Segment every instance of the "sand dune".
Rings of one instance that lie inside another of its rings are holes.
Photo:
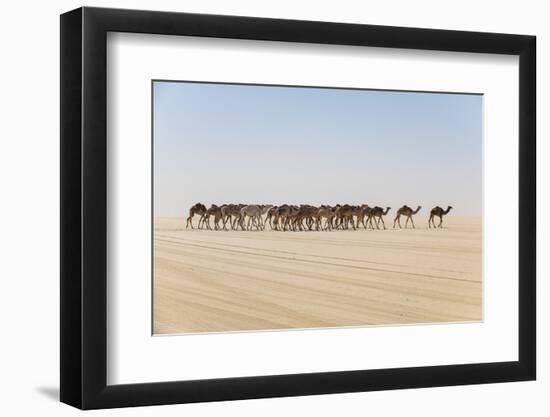
[[[446,216],[444,230],[429,230],[422,216],[417,218],[417,230],[389,229],[385,231],[280,232],[267,230],[262,232],[185,230],[185,219],[157,218],[154,227],[154,334],[254,330],[464,321],[476,321],[482,319],[482,246],[480,217]]]

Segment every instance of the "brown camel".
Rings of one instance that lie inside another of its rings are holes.
[[[199,219],[199,223],[198,227],[201,228],[201,221],[207,210],[205,205],[199,202],[192,206],[189,210],[189,215],[187,219],[186,228],[188,228],[190,224],[193,230],[192,219],[196,213],[197,214],[201,217]]]
[[[436,227],[442,228],[443,216],[448,214],[451,209],[453,208],[452,206],[448,206],[446,210],[443,210],[441,207],[437,206],[430,211],[430,216],[428,224],[429,224],[429,228],[431,228],[432,223],[434,228],[436,228],[434,217],[436,216],[440,218],[440,222],[438,226]]]
[[[284,215],[283,231],[286,231],[287,229],[292,231],[296,231],[297,222],[297,218],[300,210],[300,207],[295,205],[291,205],[288,209],[285,216]]]
[[[212,204],[210,208],[205,212],[202,218],[203,218],[203,224],[205,224],[208,230],[212,230],[210,224],[210,216],[214,217],[214,230],[220,230],[219,222],[222,218],[222,207]]]
[[[241,217],[241,209],[247,205],[244,204],[229,204],[222,207],[222,212],[223,230],[227,230],[227,222],[229,221],[230,226],[232,230],[235,230],[239,221]]]
[[[304,230],[304,225],[303,223],[305,219],[307,230],[311,231],[315,221],[314,219],[318,212],[318,208],[312,205],[304,204],[299,207],[299,210],[294,219],[294,228],[298,227],[300,231]]]
[[[316,230],[327,230],[332,231],[332,224],[335,214],[335,209],[330,206],[326,205],[321,205],[317,210],[315,217],[316,226]],[[325,226],[323,229],[322,220],[324,217],[326,221]]]
[[[394,220],[393,229],[396,225],[396,221],[399,226],[399,228],[401,228],[400,219],[401,216],[405,216],[407,219],[405,224],[405,228],[408,228],[407,227],[409,220],[411,221],[413,229],[414,228],[415,228],[414,222],[412,216],[413,215],[417,214],[421,208],[421,206],[418,206],[416,210],[414,211],[409,207],[405,204],[404,206],[397,210],[397,214]]]
[[[373,208],[372,208],[369,213],[368,221],[372,229],[373,228],[374,229],[372,222],[373,217],[374,218],[377,229],[379,229],[379,225],[381,221],[382,223],[384,230],[386,229],[385,224],[383,218],[383,216],[387,215],[389,211],[392,208],[388,207],[387,206],[385,212],[384,209],[378,206],[377,206]]]
[[[365,204],[361,205],[357,213],[357,227],[359,227],[360,222],[366,230],[367,227],[365,221],[365,217],[368,219],[370,211],[372,210],[369,206],[368,204]]]
[[[270,227],[273,231],[274,228],[273,223],[273,221],[276,217],[278,206],[273,206],[267,211],[266,216],[264,223],[264,230],[266,225],[269,221]]]
[[[354,231],[356,228],[355,223],[353,218],[356,214],[359,208],[358,206],[352,206],[348,204],[346,204],[338,207],[336,211],[336,228],[342,227],[342,229],[348,229],[350,222]]]

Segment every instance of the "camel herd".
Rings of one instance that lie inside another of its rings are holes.
[[[198,228],[212,230],[264,230],[269,223],[271,230],[286,231],[322,230],[329,231],[341,229],[345,230],[350,229],[357,230],[362,224],[363,228],[380,229],[380,225],[386,230],[384,218],[392,208],[371,207],[367,204],[360,205],[338,204],[334,206],[322,205],[318,207],[304,204],[298,206],[285,204],[280,206],[252,204],[225,204],[220,206],[213,204],[208,209],[203,203],[196,203],[189,210],[186,226],[193,228],[192,220],[195,215],[199,216]],[[412,216],[420,211],[421,205],[415,210],[405,205],[397,210],[393,225],[402,228],[400,220],[402,216],[406,218],[405,229],[411,221],[412,228],[416,228]],[[453,208],[449,205],[446,210],[436,205],[430,212],[428,223],[429,227],[442,227],[443,217]],[[439,217],[439,225],[435,224],[434,217]]]

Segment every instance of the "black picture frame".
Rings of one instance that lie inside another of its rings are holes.
[[[61,401],[82,409],[106,408],[336,393],[533,380],[536,376],[536,93],[536,38],[532,36],[334,23],[243,17],[83,7],[61,15],[61,295],[60,319],[61,323]],[[518,55],[519,62],[519,361],[436,366],[248,377],[107,386],[107,310],[107,180],[106,41],[108,32],[121,32],[329,44]]]

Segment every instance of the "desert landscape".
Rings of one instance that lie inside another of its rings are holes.
[[[416,229],[393,229],[389,221],[386,230],[357,229],[324,231],[299,231],[278,232],[267,227],[263,230],[214,230],[186,228],[186,218],[156,218],[154,224],[153,333],[157,334],[319,328],[355,326],[477,321],[482,320],[482,217],[446,216],[443,229],[428,229],[428,217],[418,215],[415,219]]]

